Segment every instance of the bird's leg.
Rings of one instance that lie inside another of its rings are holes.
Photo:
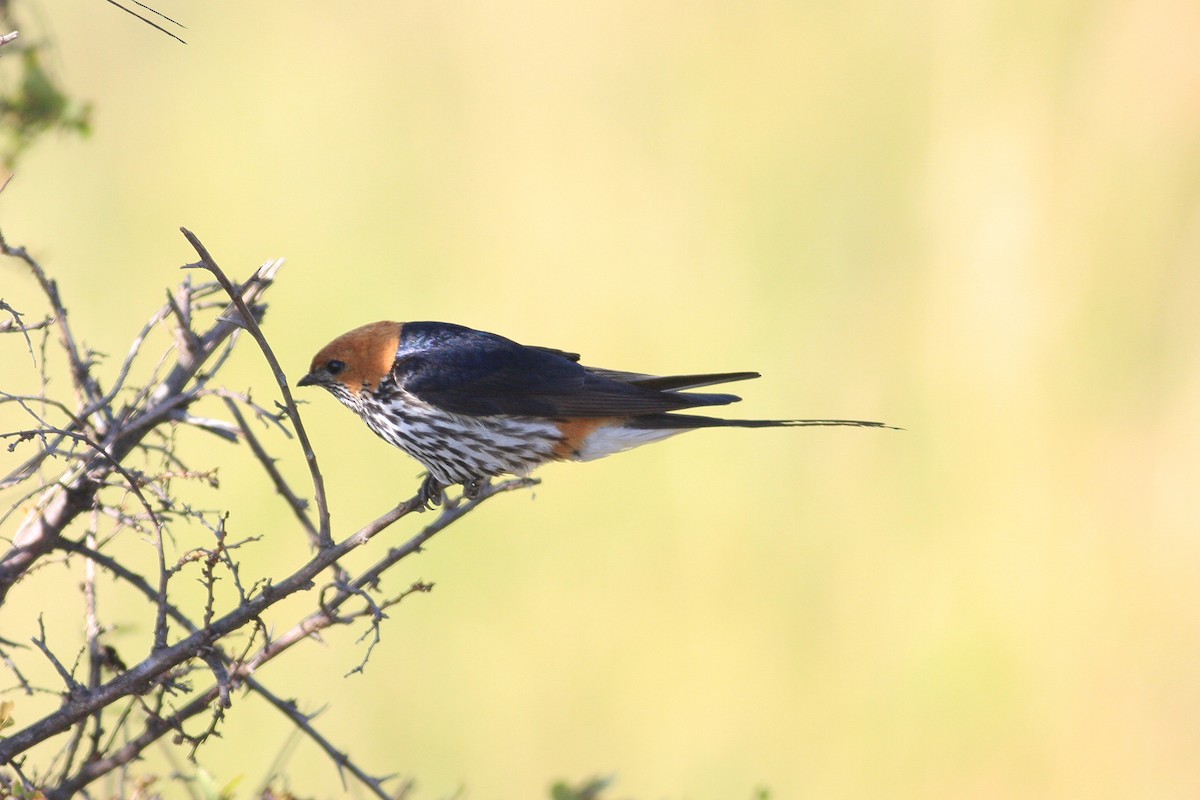
[[[432,474],[427,473],[424,478],[417,495],[418,503],[418,510],[423,511],[437,506],[442,503],[444,486],[434,478]]]
[[[486,476],[463,482],[463,495],[467,500],[472,500],[477,498],[489,482],[489,478]]]

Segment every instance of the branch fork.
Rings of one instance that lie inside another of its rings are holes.
[[[377,798],[390,798],[383,779],[369,773],[322,735],[294,702],[277,697],[257,676],[264,666],[329,627],[365,621],[363,658],[348,674],[364,671],[380,638],[387,611],[411,595],[430,591],[433,585],[419,580],[391,596],[381,595],[381,578],[399,561],[419,551],[428,540],[494,496],[536,484],[523,478],[488,484],[476,496],[448,501],[431,521],[355,575],[340,560],[411,513],[426,510],[420,493],[338,540],[333,537],[323,477],[286,377],[263,331],[263,294],[273,285],[283,261],[268,261],[240,285],[230,280],[193,232],[181,230],[200,258],[183,269],[209,272],[215,282],[196,285],[188,278],[138,334],[111,385],[101,379],[93,356],[76,338],[57,284],[23,248],[11,247],[0,236],[0,253],[21,261],[36,278],[50,308],[46,318],[26,324],[18,311],[0,303],[11,318],[0,324],[0,332],[21,332],[37,365],[31,332],[55,332],[70,375],[73,401],[50,398],[42,363],[42,394],[28,397],[0,392],[0,403],[14,402],[35,420],[31,429],[0,434],[11,449],[37,446],[37,452],[0,482],[0,491],[44,480],[17,501],[33,508],[0,558],[0,606],[27,575],[56,555],[86,559],[88,681],[80,682],[49,645],[44,626],[32,641],[34,651],[50,661],[62,684],[63,706],[0,740],[0,764],[31,764],[32,748],[71,731],[57,775],[35,774],[47,799],[69,798],[110,771],[127,771],[150,745],[168,735],[191,746],[190,756],[230,718],[235,692],[243,687],[264,698],[325,752],[345,779],[349,774]],[[244,584],[234,551],[259,537],[229,541],[225,515],[215,518],[173,500],[171,481],[212,481],[212,470],[190,469],[174,451],[173,426],[188,425],[246,445],[311,547],[311,557],[282,577],[263,576]],[[96,602],[98,570],[142,593],[155,609],[151,652],[127,668],[119,656],[107,659]],[[249,396],[211,385],[243,330],[251,336],[271,370],[280,398],[274,411],[255,405]],[[250,421],[255,417],[296,440],[308,468],[310,489],[293,488]],[[143,386],[129,386],[132,367],[156,327],[170,322],[172,347]],[[312,590],[321,582],[314,609],[279,635],[270,635],[264,614],[292,595]],[[139,572],[111,552],[121,530],[134,529],[155,548],[157,571]],[[205,592],[202,608],[192,617],[172,599],[171,579],[194,563]],[[216,541],[188,548],[168,561],[169,527],[179,519],[199,523]],[[0,639],[0,657],[26,693],[37,690],[19,669],[11,642]],[[192,414],[193,404],[216,397],[231,418],[228,422]],[[236,593],[232,608],[222,608],[215,586],[228,577]],[[69,535],[81,515],[90,515],[92,533],[78,539]],[[207,689],[191,690],[189,677],[198,671],[213,678]],[[207,710],[208,722],[199,733],[187,733],[184,725]],[[223,307],[205,331],[195,325],[215,307]],[[102,538],[93,534],[106,518],[115,532]],[[62,474],[48,481],[43,473],[62,460]],[[188,698],[180,707],[167,698],[172,694]]]

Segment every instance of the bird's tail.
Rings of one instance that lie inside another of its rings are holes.
[[[625,423],[629,427],[664,430],[669,429],[692,429],[710,427],[737,427],[748,428],[826,426],[848,426],[878,428],[899,429],[881,422],[853,420],[827,419],[759,420],[731,419],[716,418],[696,415],[672,413],[637,415]]]

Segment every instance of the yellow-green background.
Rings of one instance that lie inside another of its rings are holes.
[[[74,95],[95,102],[95,136],[41,141],[0,198],[4,235],[31,248],[61,281],[77,331],[114,363],[192,254],[176,228],[194,229],[228,271],[242,275],[270,256],[288,257],[266,327],[293,381],[328,337],[372,319],[446,319],[584,353],[589,363],[654,372],[757,369],[766,377],[743,387],[745,415],[880,418],[907,430],[706,431],[592,464],[547,467],[537,492],[497,498],[397,571],[389,589],[422,577],[438,587],[394,610],[365,676],[342,677],[362,656],[351,632],[337,632],[270,665],[259,677],[308,709],[327,705],[318,726],[371,770],[416,775],[419,798],[445,797],[464,785],[472,798],[539,798],[552,777],[616,774],[620,797],[728,800],[768,786],[776,797],[1194,797],[1200,794],[1200,63],[1200,7],[1193,0],[647,3],[627,2],[157,3],[188,26],[183,47],[98,0],[61,0],[26,11],[27,34],[53,37],[52,68]],[[379,441],[332,399],[311,391],[305,413],[325,472],[339,532],[372,518],[415,487],[416,464]],[[220,465],[225,488],[200,497],[234,511],[233,530],[266,538],[243,558],[252,574],[284,575],[308,554],[282,507],[240,449],[188,437],[194,466]],[[288,738],[288,725],[253,698],[238,698],[222,738],[200,752],[207,769],[252,789]],[[19,587],[0,619],[3,636],[26,638],[37,607],[59,642],[79,636],[78,564]],[[152,617],[144,602],[111,588],[100,602],[123,625],[108,637],[129,661],[144,651]],[[329,761],[302,742],[286,767],[298,792],[326,798],[342,792]],[[224,376],[266,402],[272,382],[248,346]],[[36,313],[27,276],[12,262],[0,271],[2,295]],[[27,358],[5,341],[5,376],[26,373]],[[55,701],[17,699],[22,724]],[[410,520],[371,545],[377,554],[418,524]],[[201,530],[180,529],[180,548],[207,542]],[[273,442],[302,481],[296,447]],[[305,609],[298,603],[271,620],[281,630]]]

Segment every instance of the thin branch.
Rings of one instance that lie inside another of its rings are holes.
[[[48,432],[86,444],[94,454],[101,456],[107,463],[107,467],[118,474],[126,483],[130,490],[142,505],[161,539],[162,525],[157,514],[142,491],[138,480],[112,455],[99,443],[94,441],[87,434],[70,432],[62,429],[54,429]],[[0,438],[15,436],[19,437],[31,433],[40,434],[48,431],[18,431],[9,433],[0,434]],[[20,541],[27,526],[23,525],[18,529],[16,541]],[[95,479],[90,482],[96,487],[103,485]],[[165,585],[163,591],[165,596]]]
[[[32,475],[41,485],[28,495],[32,509],[0,561],[0,604],[13,584],[37,567],[57,564],[77,553],[85,557],[87,685],[74,680],[81,660],[68,668],[50,649],[44,629],[34,643],[67,685],[61,707],[0,741],[0,763],[13,763],[36,745],[66,733],[46,775],[58,775],[58,787],[44,786],[51,798],[65,798],[81,792],[96,778],[115,771],[122,786],[129,766],[153,743],[171,735],[195,749],[219,730],[236,690],[244,687],[266,698],[329,756],[345,780],[351,775],[376,797],[386,798],[385,779],[368,773],[313,728],[311,718],[267,690],[254,674],[294,645],[331,625],[371,623],[358,641],[367,643],[358,671],[363,670],[381,637],[386,610],[414,592],[428,591],[432,585],[417,581],[401,592],[381,593],[379,583],[386,570],[483,502],[500,493],[534,484],[523,478],[485,486],[477,498],[449,500],[434,520],[354,577],[340,564],[346,556],[410,513],[425,509],[418,495],[339,541],[333,539],[322,475],[282,368],[261,329],[262,297],[283,262],[267,262],[242,286],[233,285],[194,234],[182,231],[201,259],[188,267],[206,269],[217,280],[193,286],[189,277],[138,333],[106,392],[92,374],[94,355],[75,344],[55,284],[28,255],[0,242],[0,251],[25,259],[44,287],[59,345],[68,355],[77,396],[75,409],[48,397],[47,326],[35,337],[42,348],[33,358],[42,378],[42,395],[0,394],[0,402],[18,402],[37,425],[0,436],[41,449],[11,476],[19,482]],[[283,579],[242,580],[235,548],[260,537],[226,540],[226,516],[190,505],[174,490],[176,478],[215,480],[215,470],[193,470],[174,452],[178,424],[193,425],[246,444],[317,550],[300,565],[287,568]],[[153,648],[129,668],[102,642],[103,627],[96,609],[96,567],[104,568],[151,599],[155,612]],[[229,356],[242,328],[250,332],[271,370],[283,401],[265,408],[210,382]],[[288,481],[250,422],[246,409],[298,441],[312,480],[315,507]],[[295,594],[312,589],[318,580],[329,581],[315,611],[301,618],[280,638],[270,633],[263,614]],[[102,550],[122,533],[138,533],[154,547],[159,579]],[[194,563],[205,591],[202,618],[193,623],[172,600],[176,573]],[[168,561],[168,523],[195,521],[212,533],[217,543],[185,547],[173,567]],[[171,343],[144,382],[130,379],[152,334],[162,324],[173,329]],[[211,395],[221,397],[233,423],[195,416],[191,408]],[[80,514],[90,510],[94,518],[85,543],[63,535]],[[207,332],[195,332],[196,314],[223,309]],[[215,589],[228,573],[237,592],[229,604]],[[62,472],[51,481],[42,468],[58,458]],[[212,674],[212,686],[195,692],[191,684]],[[142,714],[142,730],[132,731],[131,720]],[[27,693],[37,690],[15,672]],[[208,710],[208,723],[190,721]],[[206,300],[223,292],[229,302]]]
[[[311,723],[312,717],[301,714],[293,702],[284,700],[271,692],[260,680],[243,672],[239,675],[250,690],[263,697],[268,703],[287,716],[306,735],[325,751],[340,769],[345,769],[378,794],[378,784],[381,779],[375,778],[362,769],[321,735]],[[64,539],[61,545],[70,552],[78,553],[93,561],[136,588],[152,602],[156,599],[156,591],[141,575],[125,567],[114,559],[84,544]],[[174,620],[190,632],[194,632],[199,629],[175,606],[168,604],[168,611]],[[236,660],[224,655],[218,648],[214,648],[225,664],[245,662],[245,654]],[[113,732],[114,738],[132,707],[130,702]],[[97,751],[105,754],[112,749],[114,743],[112,739]],[[22,647],[17,643],[5,642],[0,639],[0,644]],[[5,655],[0,650],[0,658]],[[22,683],[27,686],[22,677]]]
[[[97,485],[87,477],[96,470],[102,471],[108,458],[95,454],[69,477],[64,477],[61,487],[39,504],[39,511],[23,526],[22,533],[0,560],[0,605],[15,582],[30,569],[36,560],[52,550],[68,525],[81,513],[92,507]],[[200,344],[196,349],[178,353],[174,366],[146,398],[146,408],[119,425],[106,442],[110,458],[120,461],[140,445],[144,437],[157,426],[169,421],[176,410],[188,406],[197,396],[184,389],[197,375],[208,359],[217,352],[237,328],[226,319],[220,317],[200,339]],[[258,269],[242,288],[237,300],[242,308],[254,305],[272,283],[281,263],[269,262]],[[235,313],[237,306],[227,307],[226,314]]]
[[[419,496],[413,498],[370,523],[346,539],[320,551],[305,564],[285,579],[263,587],[259,594],[213,622],[210,627],[195,632],[162,650],[156,651],[139,664],[83,697],[75,699],[36,723],[0,740],[0,763],[9,760],[34,745],[66,730],[81,718],[125,696],[137,693],[214,642],[258,619],[265,610],[295,593],[311,588],[313,579],[347,553],[363,544],[398,520],[422,507]]]
[[[61,412],[68,418],[73,426],[79,425],[79,421],[71,410],[66,405],[51,398],[39,395],[16,395],[0,391],[0,403],[14,402],[42,425],[46,427],[52,427],[42,416],[29,407],[29,403],[34,402]]]
[[[338,749],[313,726],[311,721],[317,714],[307,715],[299,711],[294,702],[286,701],[263,688],[259,688],[258,693],[278,710],[286,715],[294,725],[318,745],[337,766],[340,772],[344,770],[349,772],[375,795],[383,800],[393,800],[394,795],[387,793],[381,784],[388,778],[372,776],[354,762],[347,753]],[[346,781],[343,775],[343,787]]]
[[[181,28],[186,29],[186,26],[161,12],[137,0],[131,0],[134,4],[147,11]]]
[[[84,591],[86,635],[89,659],[88,664],[88,689],[93,690],[100,685],[102,667],[107,658],[106,651],[101,647],[100,638],[102,627],[98,616],[96,584],[97,563],[88,559],[85,563]],[[92,719],[92,737],[89,756],[94,757],[97,753],[103,729],[101,712],[96,712]],[[95,531],[99,518],[98,512],[93,512],[92,528],[87,535],[87,543],[94,547],[96,538]]]
[[[61,300],[56,282],[50,279],[37,261],[31,257],[23,247],[11,247],[0,233],[0,253],[23,261],[34,275],[50,304],[63,348],[70,362],[72,376],[77,392],[89,403],[93,402],[103,394],[90,372],[90,366],[80,354],[80,350],[67,319],[67,312]]]
[[[133,10],[122,5],[114,0],[105,0],[110,4],[129,14],[181,43],[187,44],[182,38],[153,21],[137,13]],[[174,23],[174,21],[167,17],[135,0],[132,1],[138,5]]]
[[[376,604],[365,588],[345,587],[354,594],[362,596],[366,602],[366,608],[356,616],[371,616],[370,627],[355,641],[360,644],[370,635],[370,640],[360,662],[342,677],[365,673],[366,666],[375,648],[381,641],[381,623],[387,616],[384,609],[397,605],[410,595],[417,593],[427,593],[433,590],[433,584],[417,580],[407,589],[381,603]],[[343,583],[339,588],[344,587]]]
[[[312,587],[312,579],[349,552],[367,543],[371,538],[404,517],[425,507],[420,493],[344,539],[320,551],[290,577],[264,588],[262,593],[165,650],[151,654],[147,659],[84,697],[73,699],[58,711],[0,741],[0,761],[9,760],[34,745],[68,729],[78,719],[142,688],[225,636],[259,618],[264,610],[297,592]],[[71,796],[60,791],[76,791],[87,783],[136,757],[147,745],[200,711],[219,696],[219,687],[212,687],[164,723],[148,720],[145,732],[106,759],[99,759],[83,766],[77,776],[46,796],[50,798]],[[533,479],[515,479],[485,486],[477,498],[445,508],[437,518],[401,546],[389,550],[388,557],[354,581],[356,587],[376,582],[385,562],[391,564],[418,551],[426,541],[494,495],[535,484]],[[341,590],[325,609],[306,618],[284,636],[273,640],[252,657],[229,671],[234,684],[247,680],[257,670],[300,641],[330,624],[331,613],[354,594]]]
[[[55,321],[53,317],[46,317],[38,322],[29,324],[25,324],[15,320],[7,320],[0,323],[0,333],[26,333],[43,329],[52,326]],[[0,301],[0,309],[9,310],[9,307]],[[32,345],[30,344],[31,355],[32,353]]]
[[[66,686],[69,698],[86,693],[86,687],[79,683],[47,646],[43,617],[39,613],[38,618],[39,635],[30,639],[50,662]]]
[[[34,694],[33,688],[16,664],[3,647],[0,647],[0,660],[12,671],[18,682],[18,686],[22,689],[25,694],[30,696]],[[0,645],[7,647],[25,647],[23,645],[0,638]]]
[[[202,259],[198,264],[185,265],[185,268],[203,268],[212,273],[227,292],[240,313],[241,322],[251,334],[260,348],[271,369],[277,385],[283,397],[287,412],[304,453],[313,484],[318,516],[318,542],[321,549],[333,546],[330,530],[330,521],[323,478],[318,467],[315,453],[312,448],[286,378],[254,315],[243,301],[239,293],[196,236],[184,227],[180,229]]]
[[[29,354],[36,364],[36,357],[33,351],[33,344],[28,332],[48,326],[53,318],[49,317],[41,323],[30,325],[23,324],[21,320],[22,314],[0,299],[0,309],[9,312],[13,319],[0,323],[0,333],[16,331],[23,335]]]
[[[247,423],[233,399],[226,396],[225,402],[244,439],[274,485],[277,494],[282,496],[307,533],[311,544],[315,547],[320,546],[318,530],[308,515],[307,502],[295,493],[276,466],[275,461],[266,451]]]
[[[324,602],[320,610],[310,615],[281,636],[276,637],[246,663],[245,669],[251,671],[298,642],[336,623],[338,609],[355,594],[349,587],[356,589],[375,584],[388,568],[409,555],[420,551],[422,545],[432,537],[488,499],[499,494],[536,485],[538,480],[529,478],[515,478],[503,482],[487,484],[476,498],[457,505],[449,505],[428,525],[400,546],[391,548],[385,557],[354,579],[346,589],[341,589],[330,599]],[[401,517],[424,507],[419,494],[389,513]],[[367,527],[334,546],[338,549],[357,539],[362,539],[363,543],[373,535]]]
[[[123,386],[131,367],[148,335],[166,316],[167,310],[164,306],[143,327],[141,331],[135,338],[110,391],[105,395],[94,400],[78,413],[71,412],[62,404],[45,397],[44,393],[36,399],[46,403],[52,403],[63,411],[70,420],[67,431],[78,431],[83,429],[86,420],[98,411],[104,411],[110,420],[112,402]],[[31,459],[9,475],[4,481],[4,486],[19,482],[33,473],[42,462],[48,453],[45,451]],[[16,317],[21,316],[0,300],[0,309],[7,309]],[[29,336],[25,332],[25,338],[31,354],[36,362]],[[21,327],[22,332],[36,329],[45,325]],[[206,289],[210,292],[218,288],[214,283]],[[45,363],[44,353],[41,363]],[[47,323],[55,318],[48,318]]]

